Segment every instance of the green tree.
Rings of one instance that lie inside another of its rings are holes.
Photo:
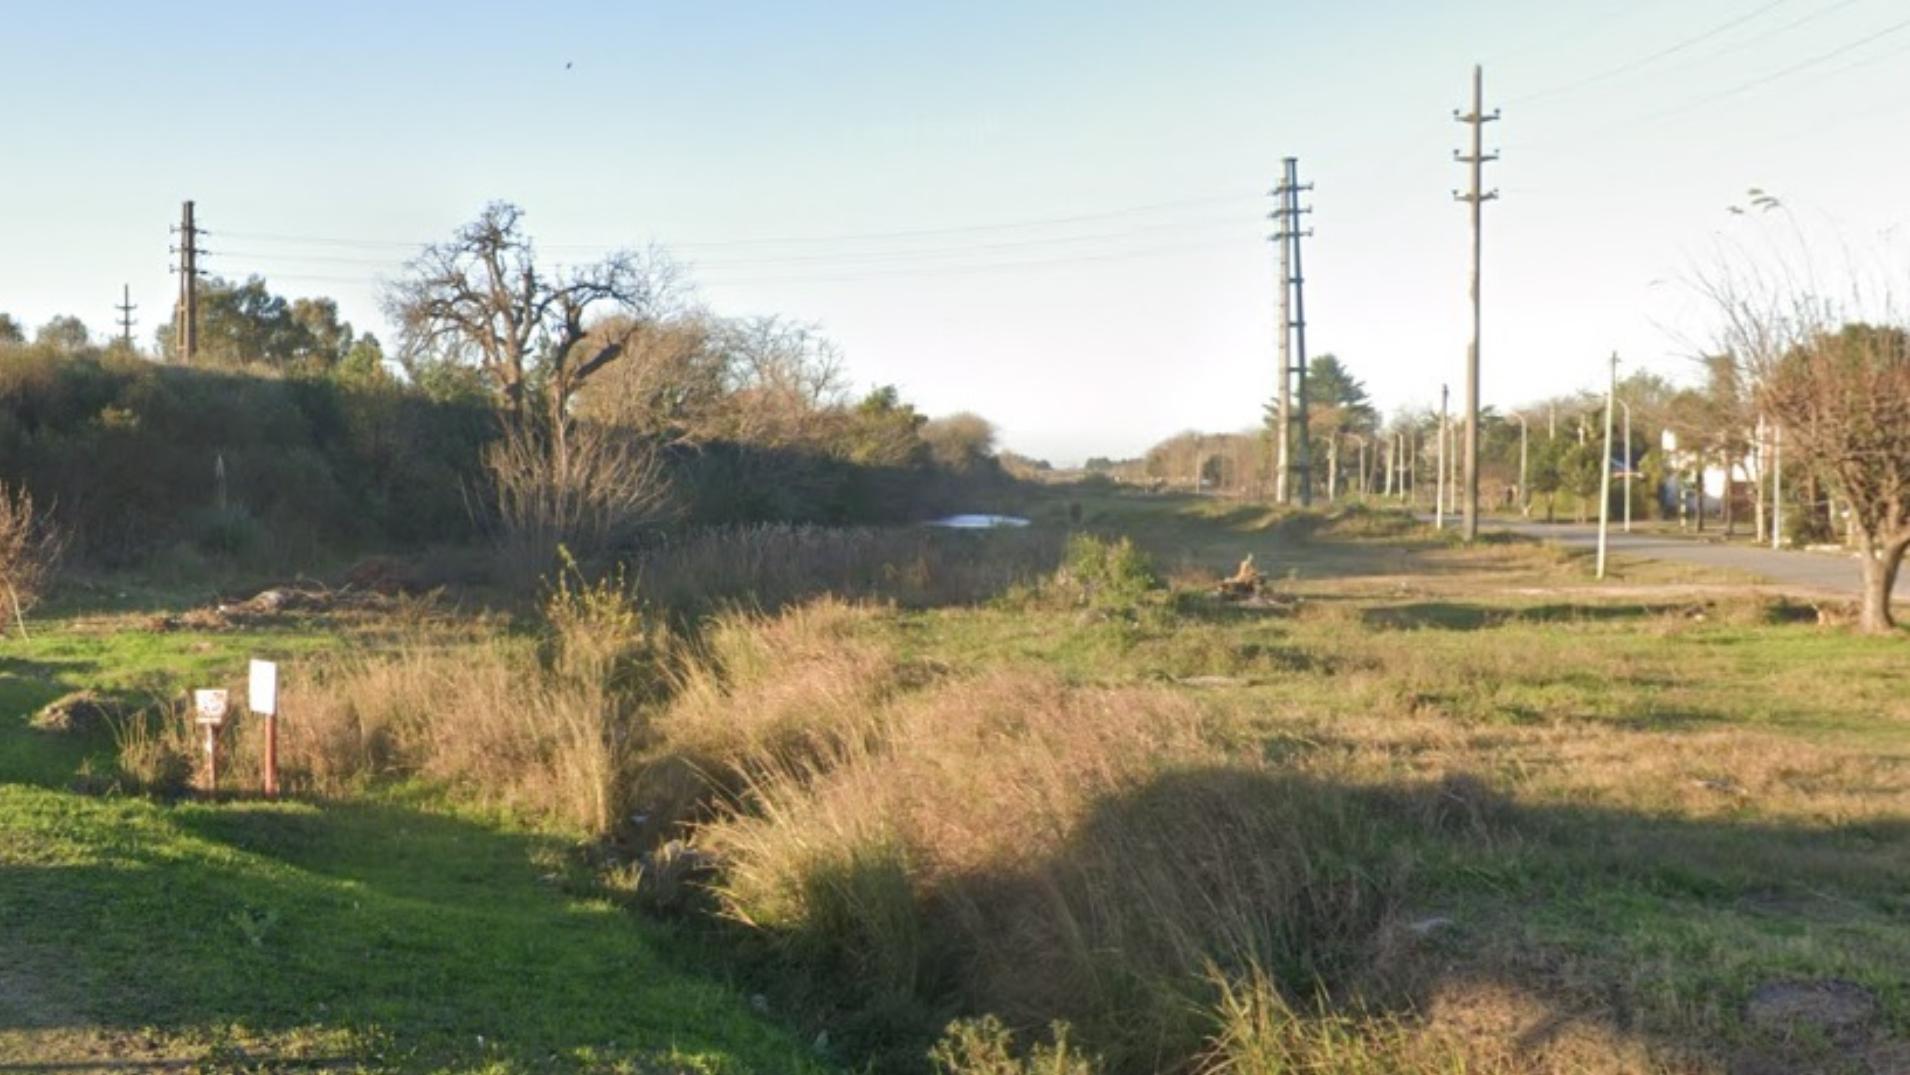
[[[36,343],[67,355],[74,354],[86,348],[90,339],[90,333],[86,326],[79,318],[67,314],[53,318],[39,328],[36,335]]]
[[[0,312],[0,346],[9,345],[20,345],[25,343],[26,339],[24,331],[18,322],[9,315]]]
[[[1910,333],[1899,327],[1855,323],[1817,333],[1789,350],[1770,367],[1762,395],[1784,426],[1788,446],[1802,462],[1828,477],[1847,504],[1861,550],[1863,597],[1860,625],[1866,632],[1885,633],[1895,628],[1890,599],[1906,551],[1910,551]]]
[[[1341,447],[1350,435],[1369,437],[1378,424],[1378,415],[1363,384],[1333,354],[1317,355],[1309,361],[1305,395],[1309,413],[1309,435],[1318,447],[1314,456],[1323,456],[1326,464],[1326,490],[1329,500],[1338,494]]]
[[[926,422],[921,429],[922,438],[927,444],[931,456],[939,465],[958,470],[970,469],[992,456],[994,450],[995,432],[992,424],[978,415],[967,411]]]
[[[901,400],[896,387],[889,385],[874,389],[848,413],[842,454],[852,462],[865,465],[896,466],[915,466],[926,460],[930,449],[920,435],[927,421],[912,405]]]

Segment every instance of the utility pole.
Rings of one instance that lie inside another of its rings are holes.
[[[1284,186],[1275,189],[1274,196],[1279,200],[1273,216],[1282,223],[1272,238],[1279,246],[1279,343],[1278,350],[1279,372],[1276,427],[1276,476],[1275,495],[1276,503],[1285,504],[1289,502],[1289,494],[1292,398],[1291,394],[1292,372],[1291,349],[1291,247],[1286,238]]]
[[[1782,424],[1773,423],[1773,478],[1771,532],[1771,543],[1774,550],[1782,548]]]
[[[1482,244],[1481,239],[1482,209],[1484,202],[1497,198],[1497,191],[1482,191],[1483,165],[1498,158],[1483,152],[1483,124],[1500,118],[1497,109],[1488,115],[1483,108],[1482,67],[1474,65],[1471,109],[1469,113],[1454,112],[1455,119],[1471,127],[1471,152],[1467,155],[1455,149],[1454,160],[1470,165],[1470,189],[1468,193],[1453,192],[1455,199],[1469,204],[1471,220],[1472,260],[1470,295],[1472,307],[1472,338],[1467,358],[1464,463],[1464,513],[1463,536],[1469,543],[1477,538],[1479,478],[1478,470],[1480,389],[1481,301],[1480,273]]]
[[[1448,451],[1447,447],[1448,435],[1448,387],[1442,383],[1440,419],[1438,433],[1436,464],[1435,508],[1435,529],[1443,530],[1445,523],[1446,487]]]
[[[1615,351],[1611,357],[1604,427],[1604,444],[1601,461],[1600,509],[1596,567],[1596,577],[1601,580],[1606,577],[1607,551],[1610,510],[1609,497],[1611,476],[1610,472],[1614,409],[1616,386],[1616,372],[1619,360]]]
[[[133,343],[133,337],[132,333],[133,323],[132,313],[136,306],[130,302],[130,292],[129,285],[123,285],[122,302],[114,307],[119,311],[123,342],[129,349]]]
[[[1273,191],[1281,203],[1275,214],[1281,224],[1274,237],[1283,243],[1283,309],[1290,299],[1291,318],[1282,332],[1292,331],[1292,348],[1283,350],[1283,362],[1291,360],[1283,377],[1282,398],[1292,401],[1287,426],[1281,431],[1283,451],[1291,438],[1300,505],[1310,507],[1312,496],[1310,440],[1308,422],[1306,328],[1301,239],[1313,235],[1310,229],[1301,228],[1301,217],[1313,211],[1300,205],[1299,194],[1313,189],[1311,184],[1300,184],[1296,157],[1283,158],[1283,183]],[[1286,496],[1292,497],[1291,481]]]
[[[177,229],[181,242],[175,250],[180,256],[180,292],[175,333],[179,359],[183,363],[191,363],[196,357],[198,349],[198,308],[197,281],[200,271],[197,266],[197,258],[199,254],[198,237],[205,233],[195,225],[193,200],[183,202],[181,222]]]

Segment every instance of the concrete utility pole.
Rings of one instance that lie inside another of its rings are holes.
[[[1279,343],[1278,347],[1279,379],[1277,398],[1277,426],[1275,499],[1278,504],[1290,503],[1292,384],[1293,369],[1291,345],[1293,319],[1291,307],[1292,285],[1291,246],[1287,238],[1285,187],[1284,182],[1271,193],[1276,199],[1276,210],[1271,216],[1280,222],[1275,235],[1269,238],[1278,244],[1279,288]]]
[[[1633,459],[1631,445],[1631,409],[1626,401],[1618,400],[1617,404],[1623,411],[1624,468],[1623,473],[1623,530],[1626,534],[1631,532],[1632,513],[1631,502]]]
[[[1616,371],[1619,359],[1615,351],[1610,358],[1610,370],[1604,426],[1604,446],[1601,461],[1600,510],[1596,565],[1596,577],[1601,580],[1606,577],[1607,552],[1610,509],[1609,498],[1611,477],[1610,472],[1614,409],[1616,386]]]
[[[1311,184],[1301,184],[1298,179],[1297,158],[1283,159],[1284,179],[1274,193],[1283,199],[1278,214],[1282,225],[1274,237],[1288,244],[1287,259],[1291,273],[1284,286],[1290,288],[1292,318],[1290,326],[1293,336],[1291,375],[1293,382],[1292,394],[1294,411],[1291,422],[1296,460],[1294,467],[1301,506],[1310,506],[1312,497],[1310,436],[1308,422],[1306,324],[1304,301],[1304,277],[1301,239],[1312,235],[1311,230],[1300,227],[1301,217],[1313,211],[1300,205],[1299,194],[1313,189]]]
[[[175,250],[180,254],[180,296],[177,310],[176,343],[179,359],[184,363],[193,362],[198,350],[198,315],[197,282],[200,271],[197,266],[199,250],[197,239],[203,232],[195,226],[194,201],[188,200],[183,203],[181,223],[177,228],[181,243]]]
[[[133,345],[132,329],[133,323],[132,313],[136,306],[130,302],[130,292],[129,285],[123,285],[122,302],[114,307],[119,312],[123,343],[129,348]]]
[[[1479,474],[1478,470],[1480,393],[1481,295],[1482,208],[1484,203],[1497,197],[1497,191],[1482,191],[1483,164],[1497,159],[1497,155],[1483,152],[1483,124],[1499,119],[1498,110],[1486,115],[1483,104],[1482,68],[1476,65],[1473,72],[1471,111],[1464,113],[1455,110],[1453,118],[1471,127],[1470,154],[1454,151],[1454,160],[1470,165],[1470,191],[1465,193],[1454,191],[1455,199],[1469,204],[1472,236],[1472,265],[1470,295],[1472,307],[1473,331],[1467,358],[1466,385],[1466,419],[1464,451],[1464,512],[1463,537],[1469,542],[1476,539],[1478,531]]]
[[[1436,464],[1435,509],[1435,528],[1443,530],[1445,523],[1446,485],[1448,451],[1447,447],[1448,435],[1448,387],[1442,383],[1440,419],[1438,434]]]

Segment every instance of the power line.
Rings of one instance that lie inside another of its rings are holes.
[[[882,251],[855,251],[830,254],[799,254],[745,258],[685,259],[696,268],[738,268],[814,264],[853,266],[858,264],[917,263],[997,252],[1025,250],[1063,249],[1089,243],[1120,242],[1172,230],[1182,234],[1244,229],[1241,220],[1214,220],[1190,225],[1177,222],[1155,223],[1119,231],[941,247]],[[372,266],[396,270],[404,267],[404,260],[393,258],[365,258],[335,255],[244,250],[225,251],[226,256],[259,261]]]
[[[981,273],[1000,273],[1024,269],[1134,260],[1145,258],[1210,252],[1232,247],[1245,247],[1241,236],[1225,239],[1159,245],[1112,252],[1049,258],[1001,260],[969,264],[912,266],[837,273],[729,277],[717,276],[698,281],[705,286],[725,287],[804,283],[839,283]],[[298,272],[270,275],[270,280],[355,285],[363,286],[374,282],[373,278]]]
[[[1681,115],[1718,101],[1728,99],[1802,72],[1862,48],[1874,42],[1910,29],[1910,18],[1889,25],[1877,31],[1727,89],[1690,100],[1676,106],[1596,127],[1570,144],[1574,151],[1602,144],[1601,136],[1617,131]],[[1908,49],[1890,51],[1824,72],[1821,78],[1829,78],[1891,58]],[[1556,143],[1520,143],[1510,148],[1543,152],[1561,150]]]
[[[1673,108],[1646,115],[1639,122],[1647,122],[1680,114],[1755,89],[1849,53],[1876,41],[1910,28],[1910,19],[1904,19],[1864,38],[1849,42],[1776,71],[1717,93],[1694,100]]]
[[[1098,212],[1055,217],[1023,219],[996,223],[894,231],[802,236],[753,237],[723,240],[686,241],[664,244],[674,248],[691,249],[868,242],[1054,227],[1183,209],[1232,203],[1246,205],[1258,196],[1226,194],[1142,204]],[[420,249],[433,244],[434,240],[409,241],[227,230],[220,233],[229,238],[271,242],[371,248]],[[535,245],[549,250],[614,250],[616,244],[596,243],[539,243]]]
[[[1641,68],[1676,54],[1737,27],[1793,0],[1768,0],[1753,10],[1665,48],[1607,70],[1567,83],[1540,90],[1517,97],[1507,103],[1515,105],[1577,90]]]

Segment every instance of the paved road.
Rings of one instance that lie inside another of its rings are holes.
[[[1860,568],[1854,557],[1839,554],[1763,548],[1753,546],[1716,544],[1679,536],[1642,533],[1625,534],[1614,528],[1608,540],[1613,553],[1738,570],[1759,575],[1779,584],[1856,595],[1860,595]],[[1481,524],[1574,546],[1596,546],[1596,524],[1553,524],[1498,521],[1482,518]],[[1910,575],[1900,576],[1894,595],[1897,600],[1910,600]]]

